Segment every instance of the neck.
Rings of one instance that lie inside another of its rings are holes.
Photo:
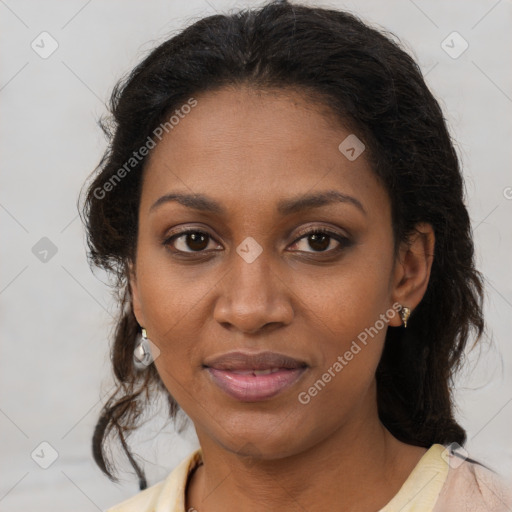
[[[236,509],[242,512],[296,510],[342,510],[346,511],[379,510],[391,500],[426,450],[406,445],[396,440],[379,421],[375,405],[360,415],[359,421],[353,421],[342,426],[328,437],[300,452],[276,458],[265,457],[252,445],[247,443],[244,453],[231,451],[213,440],[196,427],[197,434],[202,448],[204,465],[198,468],[191,479],[187,496],[186,510],[193,509],[202,512],[217,512]],[[250,457],[251,448],[254,456]]]

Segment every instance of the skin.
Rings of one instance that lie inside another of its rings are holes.
[[[297,400],[298,393],[308,390],[365,329],[373,325],[396,301],[414,310],[426,291],[432,262],[434,235],[430,224],[417,225],[418,234],[394,256],[390,199],[363,155],[350,162],[337,148],[351,132],[296,90],[259,91],[239,86],[195,96],[199,103],[152,150],[145,171],[140,205],[137,256],[129,276],[135,317],[161,352],[155,363],[166,388],[194,423],[205,462],[191,476],[186,494],[186,510],[193,506],[198,512],[312,510],[377,511],[395,495],[426,450],[396,440],[378,419],[375,373],[383,348],[386,326],[306,405]],[[242,403],[228,396],[213,383],[203,366],[204,359],[237,349],[277,351],[307,362],[309,367],[294,386],[263,402]],[[365,213],[349,202],[337,202],[283,216],[276,211],[278,201],[332,189],[358,199]],[[157,199],[170,192],[206,194],[227,209],[224,215],[199,211],[173,201],[149,211]],[[348,245],[328,238],[323,253],[302,230],[322,227],[349,239]],[[235,251],[249,235],[259,243],[263,252],[250,264]],[[186,235],[165,246],[163,240],[185,228],[195,228],[210,235],[199,248]],[[393,327],[403,325],[397,313],[388,322]],[[180,258],[176,251],[188,251]]]

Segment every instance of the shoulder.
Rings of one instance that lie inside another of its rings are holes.
[[[200,461],[202,457],[202,450],[199,448],[188,456],[163,480],[128,499],[108,509],[106,512],[180,512],[184,510],[185,502],[185,490],[189,474],[196,466]]]
[[[107,512],[154,512],[156,509],[156,505],[158,500],[161,495],[162,488],[172,474],[167,479],[156,484],[140,492],[136,495],[108,509]]]
[[[433,512],[506,512],[512,510],[512,487],[506,483],[502,477],[473,460],[465,458],[462,454],[456,452],[449,455],[447,462],[449,467],[447,476]]]
[[[509,486],[504,483],[500,476],[473,460],[467,457],[465,450],[454,443],[448,446],[437,444],[432,445],[423,456],[393,499],[383,508],[378,512],[512,512],[512,492]],[[459,449],[454,451],[454,445]]]

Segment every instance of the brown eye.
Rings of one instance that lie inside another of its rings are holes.
[[[312,253],[333,252],[350,245],[350,240],[342,235],[330,231],[317,228],[304,233],[303,232],[301,237],[294,242],[293,246],[299,246],[302,241],[303,243],[304,249],[299,248],[299,251]],[[313,249],[312,251],[307,249]]]
[[[308,235],[308,241],[310,246],[316,251],[325,251],[329,246],[332,238],[325,234],[321,233]]]
[[[211,238],[209,234],[205,232],[194,230],[189,230],[174,235],[165,240],[164,245],[170,245],[178,252],[202,252],[207,248]]]

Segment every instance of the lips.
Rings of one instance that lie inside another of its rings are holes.
[[[205,361],[204,366],[220,370],[226,370],[238,372],[263,371],[275,369],[295,369],[308,366],[305,362],[280,353],[268,352],[263,352],[251,354],[237,351],[228,353]]]
[[[213,382],[230,397],[243,402],[254,402],[267,400],[277,395],[297,382],[300,377],[304,374],[308,366],[305,362],[282,354],[270,352],[263,352],[255,354],[249,354],[241,352],[232,352],[218,357],[206,360],[204,366],[207,370]]]

